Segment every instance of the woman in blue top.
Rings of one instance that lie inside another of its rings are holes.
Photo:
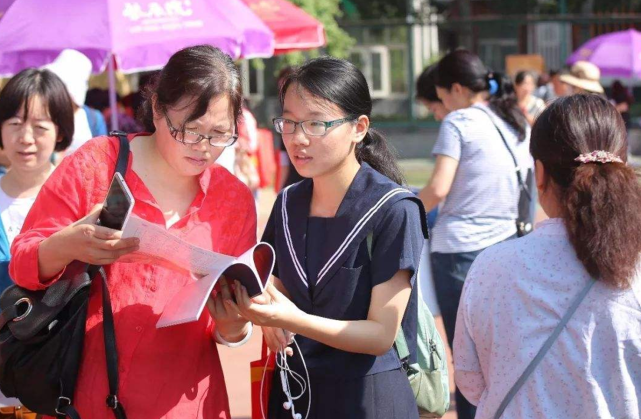
[[[262,327],[271,350],[282,350],[288,343],[285,330],[296,334],[291,357],[279,357],[280,369],[274,374],[268,412],[268,418],[293,418],[292,406],[302,418],[362,418],[409,419],[419,417],[415,400],[399,358],[392,345],[402,323],[414,358],[416,343],[416,304],[415,277],[426,232],[424,212],[419,200],[400,184],[402,177],[383,137],[369,128],[372,103],[364,75],[348,61],[325,57],[310,61],[289,75],[280,90],[283,116],[274,120],[276,130],[282,134],[288,154],[296,169],[306,179],[284,190],[278,197],[263,237],[275,247],[277,263],[272,284],[264,295],[251,300],[237,283],[236,296],[242,314]],[[311,387],[297,399],[302,390],[292,375],[307,378],[307,369]],[[292,401],[283,392],[282,378],[288,380]],[[288,375],[285,361],[293,373]]]
[[[64,151],[71,143],[74,131],[73,104],[63,82],[55,74],[48,70],[27,69],[14,76],[0,93],[0,146],[11,165],[7,172],[0,177],[0,293],[12,283],[8,271],[10,244],[20,231],[24,221],[40,189],[54,169],[51,158],[54,151]]]

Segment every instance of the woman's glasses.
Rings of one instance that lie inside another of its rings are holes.
[[[238,134],[228,134],[206,135],[187,130],[179,130],[173,126],[168,116],[165,114],[166,123],[173,138],[181,143],[190,145],[197,144],[206,139],[211,146],[218,147],[228,147],[233,145],[238,139]]]

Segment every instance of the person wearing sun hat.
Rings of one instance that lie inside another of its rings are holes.
[[[55,74],[63,81],[74,104],[74,112],[75,130],[72,142],[67,151],[69,153],[74,151],[92,138],[107,134],[107,129],[105,120],[100,111],[91,108],[85,105],[85,101],[88,88],[88,84],[92,69],[92,64],[89,58],[81,52],[71,49],[64,49],[53,62],[43,67],[44,68],[51,71]]]
[[[604,90],[600,82],[600,78],[601,74],[599,68],[595,65],[586,61],[577,61],[571,68],[569,74],[562,74],[560,77],[560,81],[572,87],[572,93],[579,93],[586,92],[591,93],[604,94]]]

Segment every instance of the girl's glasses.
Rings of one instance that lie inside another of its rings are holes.
[[[283,118],[274,118],[273,121],[274,127],[277,132],[281,134],[292,134],[296,131],[296,126],[300,125],[305,134],[311,136],[324,136],[331,127],[340,125],[347,122],[357,121],[355,117],[348,117],[331,121],[306,120],[298,122]]]

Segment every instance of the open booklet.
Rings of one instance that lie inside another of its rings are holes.
[[[188,243],[172,234],[162,227],[132,215],[123,226],[123,238],[136,237],[140,239],[140,247],[138,251],[122,260],[141,260],[181,271],[189,271],[198,279],[181,289],[167,304],[156,326],[160,328],[198,320],[219,278],[223,275],[230,280],[238,280],[247,290],[250,297],[261,294],[274,267],[275,257],[273,248],[268,243],[259,243],[238,257],[229,256],[207,250]]]

